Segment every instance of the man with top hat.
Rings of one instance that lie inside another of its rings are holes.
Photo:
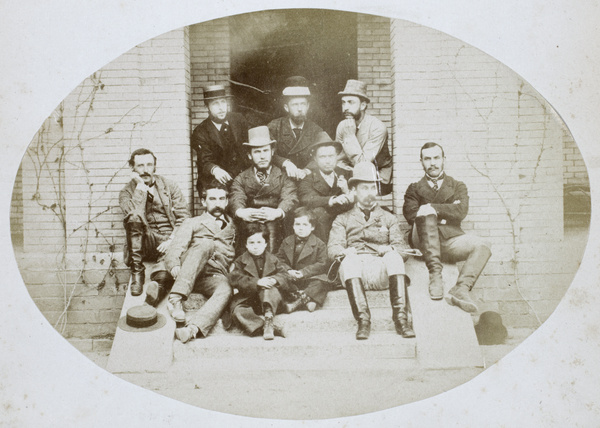
[[[257,222],[266,224],[269,230],[270,251],[276,252],[279,244],[285,235],[283,231],[283,218],[298,204],[296,185],[287,174],[278,167],[272,164],[275,140],[270,137],[267,125],[249,129],[248,136],[248,142],[243,144],[248,149],[247,154],[252,166],[239,174],[234,180],[231,187],[231,212],[241,221],[242,235],[242,242],[245,238],[245,229],[247,224]]]
[[[328,254],[331,259],[342,259],[339,271],[341,282],[346,288],[353,314],[358,323],[356,340],[368,339],[371,326],[371,317],[365,289],[384,289],[389,287],[389,292],[392,309],[392,317],[397,333],[405,337],[414,337],[408,299],[407,287],[410,281],[405,272],[403,254],[408,248],[403,238],[398,220],[396,216],[382,209],[376,202],[380,178],[373,164],[369,162],[358,162],[353,169],[353,175],[349,182],[356,199],[354,207],[350,210],[337,216],[332,225],[328,245]]]
[[[432,300],[441,300],[444,296],[442,272],[442,259],[452,262],[465,261],[455,286],[449,290],[446,300],[449,304],[457,306],[467,312],[477,312],[477,307],[469,294],[491,255],[490,245],[479,237],[465,233],[461,228],[461,223],[468,213],[469,201],[468,191],[465,184],[445,174],[444,169],[445,156],[443,148],[435,142],[428,142],[422,146],[420,153],[421,162],[425,175],[420,181],[410,184],[404,195],[403,215],[412,227],[409,236],[409,241],[413,247],[420,248],[429,272],[429,293]]]
[[[210,116],[194,129],[191,140],[191,146],[196,151],[198,174],[197,188],[200,196],[202,192],[202,186],[214,181],[226,185],[230,185],[234,177],[249,165],[243,151],[242,143],[247,141],[248,125],[244,117],[238,113],[231,112],[227,94],[223,85],[215,85],[204,88],[204,101]]]
[[[288,176],[296,180],[300,180],[309,173],[307,166],[311,160],[310,148],[319,133],[324,131],[317,124],[306,118],[310,105],[310,99],[311,95],[308,82],[303,76],[294,76],[286,79],[286,86],[282,92],[285,111],[288,115],[275,119],[268,124],[271,138],[277,142],[277,153],[273,159],[273,164],[280,168],[285,170]]]
[[[125,216],[124,220],[127,242],[125,250],[125,260],[131,271],[130,293],[135,296],[142,294],[145,280],[145,270],[144,261],[155,262],[150,277],[152,286],[147,286],[146,302],[155,307],[163,296],[158,294],[157,287],[167,290],[173,283],[173,279],[164,264],[164,256],[172,241],[176,230],[189,216],[187,203],[181,191],[176,183],[156,174],[156,156],[149,150],[142,148],[132,152],[129,162],[132,172],[132,179],[119,193],[119,204]]]
[[[233,220],[226,213],[228,202],[228,192],[225,185],[213,181],[204,188],[202,195],[202,203],[206,210],[203,214],[186,220],[178,229],[165,257],[165,264],[175,281],[168,298],[167,306],[172,318],[178,323],[185,323],[185,325],[175,330],[175,337],[184,343],[197,337],[206,337],[229,302],[232,292],[227,276],[235,254],[234,242],[235,236],[235,228]],[[182,302],[189,297],[194,288],[207,298],[203,306],[187,319]]]
[[[378,119],[366,113],[370,99],[366,93],[366,83],[356,80],[348,80],[343,91],[337,93],[341,96],[342,110],[345,119],[339,123],[336,133],[336,140],[342,143],[343,149],[342,164],[351,167],[360,162],[371,162],[375,166],[380,180],[378,187],[380,194],[389,194],[392,190],[392,159],[388,145],[388,133],[385,124]]]
[[[317,135],[316,140],[310,148],[314,166],[310,168],[311,173],[298,183],[298,194],[300,205],[309,208],[313,211],[316,223],[314,234],[324,242],[327,243],[332,223],[336,216],[350,209],[354,201],[353,195],[349,190],[348,183],[344,175],[346,171],[336,166],[337,157],[342,150],[341,143],[332,140],[324,130]]]

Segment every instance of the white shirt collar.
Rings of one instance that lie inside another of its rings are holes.
[[[229,124],[228,120],[226,120],[222,123],[218,123],[214,122],[211,118],[211,121],[215,127],[216,127],[218,131],[220,131],[224,123],[228,125],[230,125]]]

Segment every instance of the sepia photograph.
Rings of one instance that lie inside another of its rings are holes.
[[[14,258],[19,300],[36,319],[31,328],[40,328],[74,360],[110,379],[106,385],[127,390],[112,397],[126,407],[151,396],[170,401],[162,419],[152,418],[157,425],[175,426],[178,409],[200,408],[208,426],[302,421],[397,426],[396,422],[364,418],[436,397],[458,402],[473,380],[493,379],[461,399],[475,403],[503,379],[505,391],[528,388],[505,363],[532,334],[539,342],[523,358],[535,366],[551,340],[576,328],[568,312],[554,313],[562,300],[588,311],[596,298],[574,287],[597,288],[596,276],[578,283],[592,224],[591,174],[566,115],[525,77],[475,44],[387,7],[359,12],[295,7],[234,10],[153,34],[82,75],[32,128],[27,141],[12,141],[22,160],[6,180],[6,251]],[[461,412],[455,407],[440,426],[512,426],[514,419],[487,420],[478,413],[465,423],[451,419]],[[580,330],[589,341],[591,361],[599,358],[596,320]],[[4,404],[8,426],[24,426],[23,403],[18,409],[8,400]],[[526,426],[565,425],[536,415],[552,403],[544,402]],[[58,406],[43,426],[56,426],[64,410]],[[85,426],[74,408],[65,426]],[[553,399],[576,389],[574,381],[567,391],[554,383]],[[591,426],[592,414],[582,415],[573,426]],[[598,416],[596,396],[581,404]],[[576,369],[590,362],[575,356],[567,362]],[[69,372],[69,367],[48,367],[48,371]],[[511,406],[491,399],[487,406]]]

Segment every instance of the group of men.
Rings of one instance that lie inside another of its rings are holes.
[[[429,292],[432,299],[443,299],[442,260],[465,261],[457,282],[446,297],[447,302],[469,312],[477,312],[477,307],[468,294],[491,255],[488,243],[475,236],[465,234],[459,226],[468,212],[468,194],[465,184],[444,174],[444,150],[438,143],[427,143],[422,147],[420,156],[425,176],[409,186],[405,194],[403,213],[411,228],[405,241],[398,217],[378,205],[377,197],[392,191],[392,164],[386,125],[366,112],[370,101],[363,82],[351,79],[339,93],[344,117],[337,128],[335,141],[307,116],[311,94],[306,78],[296,76],[287,79],[282,95],[286,116],[271,121],[267,126],[250,127],[242,115],[230,111],[229,98],[223,86],[210,86],[204,90],[204,99],[210,116],[193,131],[191,143],[197,157],[198,177],[197,186],[205,211],[199,216],[190,218],[186,202],[176,184],[155,173],[158,160],[150,150],[140,149],[133,152],[129,161],[134,176],[121,192],[120,200],[127,237],[126,262],[131,270],[131,293],[138,296],[145,290],[147,303],[154,306],[166,297],[170,315],[180,326],[175,335],[184,342],[194,337],[206,337],[234,295],[227,277],[252,224],[262,224],[268,228],[268,248],[274,253],[291,229],[292,209],[301,206],[311,210],[315,219],[314,234],[326,244],[329,262],[338,261],[340,284],[346,288],[352,312],[358,323],[356,339],[369,338],[371,324],[366,289],[389,289],[393,323],[402,337],[414,337],[407,287],[410,282],[403,265],[411,251],[410,246],[421,251],[429,272]],[[183,304],[194,288],[208,298],[201,308],[186,317]],[[144,261],[154,261],[149,283],[145,282]]]

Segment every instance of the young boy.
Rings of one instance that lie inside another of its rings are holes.
[[[248,227],[248,233],[246,241],[246,252],[236,259],[229,277],[231,287],[240,291],[233,297],[230,307],[232,320],[250,336],[257,336],[262,332],[264,340],[273,340],[275,335],[285,337],[280,327],[274,325],[273,318],[282,300],[279,288],[284,288],[288,286],[286,267],[272,254],[266,250],[269,239],[269,231],[266,225],[259,223],[250,223]],[[264,313],[264,322],[261,317]]]
[[[294,234],[284,239],[277,254],[278,259],[286,265],[291,284],[287,289],[291,289],[291,293],[284,294],[284,299],[293,301],[285,305],[284,312],[289,313],[305,307],[310,313],[323,304],[330,286],[326,275],[328,264],[327,250],[325,244],[313,234],[316,222],[313,212],[304,206],[294,210],[293,217],[294,221],[293,226]]]

